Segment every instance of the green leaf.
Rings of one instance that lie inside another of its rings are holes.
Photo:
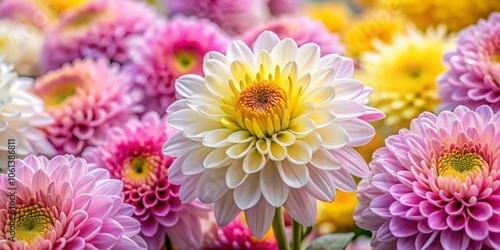
[[[306,249],[307,250],[343,250],[352,239],[355,235],[354,233],[338,233],[336,234],[332,234],[324,235],[318,238],[309,245]]]

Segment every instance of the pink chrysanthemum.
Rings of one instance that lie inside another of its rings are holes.
[[[359,206],[355,213],[355,219],[360,227],[373,231],[372,248],[377,249],[448,249],[452,250],[469,249],[500,249],[500,144],[498,140],[500,136],[500,113],[494,114],[491,108],[485,105],[473,111],[463,106],[457,107],[453,112],[444,111],[437,116],[426,112],[411,122],[410,130],[404,129],[386,139],[386,146],[377,150],[371,163],[371,173],[369,178],[362,181],[358,191]]]
[[[341,43],[338,35],[330,32],[326,26],[320,20],[313,20],[305,16],[284,15],[272,20],[261,26],[255,28],[245,33],[241,38],[244,42],[250,46],[254,44],[256,39],[263,31],[268,30],[277,34],[281,40],[288,37],[293,39],[297,44],[299,46],[309,43],[316,43],[321,49],[321,54],[322,56],[330,54],[344,54],[345,50],[344,46]]]
[[[301,2],[303,2],[303,0],[269,0],[268,4],[271,14],[278,16],[284,14],[291,14],[298,13],[300,8]]]
[[[211,51],[215,51],[224,52],[227,45],[230,41],[229,35],[228,35],[216,25],[207,20],[193,18],[177,17],[166,23],[159,23],[153,28],[148,30],[143,36],[132,39],[129,45],[128,49],[130,57],[130,61],[123,71],[130,73],[133,78],[134,84],[144,93],[142,104],[146,107],[145,110],[152,110],[162,114],[171,103],[176,100],[174,84],[175,80],[182,75],[191,73],[194,74],[203,75],[203,71],[202,67],[205,54]]]
[[[154,10],[146,4],[139,1],[127,0],[101,0],[94,1],[77,9],[65,12],[58,24],[47,32],[47,37],[42,54],[42,65],[45,70],[52,70],[58,68],[66,63],[71,62],[75,59],[88,57],[97,58],[104,57],[109,59],[114,62],[125,63],[128,59],[126,47],[129,38],[134,35],[141,35],[151,26],[156,22],[157,18]]]
[[[270,235],[260,240],[256,239],[243,221],[241,216],[239,216],[226,226],[221,228],[214,221],[210,229],[204,236],[204,240],[202,249],[206,250],[233,249],[249,250],[253,249],[268,250],[274,250],[278,248],[275,239]]]
[[[201,242],[201,227],[199,218],[205,215],[207,208],[195,202],[186,204],[182,204],[179,198],[179,186],[170,184],[167,175],[167,171],[174,159],[163,155],[161,151],[164,141],[168,140],[168,135],[175,131],[168,131],[165,119],[161,119],[156,112],[147,112],[140,121],[136,117],[123,126],[111,129],[107,141],[97,147],[89,147],[83,154],[89,160],[91,168],[104,168],[108,169],[112,177],[124,181],[123,191],[126,202],[135,206],[134,216],[140,220],[142,225],[141,235],[148,244],[150,250],[160,249],[164,242],[166,233],[174,244],[182,249],[200,248]]]
[[[0,19],[11,19],[16,21],[25,22],[41,30],[45,29],[50,23],[50,19],[44,11],[34,4],[28,1],[16,0],[2,0],[0,3]]]
[[[267,0],[222,0],[218,1],[206,0],[185,0],[181,1],[177,0],[164,0],[166,3],[166,8],[171,14],[175,14],[179,13],[188,16],[195,16],[201,18],[206,18],[212,21],[228,32],[229,34],[236,35],[244,32],[257,25],[264,23],[269,18],[269,11],[267,5]]]
[[[471,108],[476,108],[484,104],[490,105],[495,112],[500,111],[500,13],[494,13],[486,20],[480,20],[477,25],[471,26],[461,31],[458,36],[457,49],[444,55],[444,63],[449,69],[439,77],[437,82],[439,90],[439,96],[442,102],[438,109],[441,110],[450,110],[459,105],[465,105]]]
[[[79,155],[86,146],[95,145],[106,136],[108,128],[114,125],[122,124],[130,118],[136,107],[135,96],[129,92],[131,81],[128,76],[120,72],[117,65],[111,65],[104,59],[97,60],[88,59],[84,60],[77,60],[72,64],[68,64],[57,70],[50,72],[38,79],[32,91],[45,101],[46,111],[55,121],[53,125],[43,128],[51,143],[55,146],[59,153],[67,153]]]
[[[44,157],[29,156],[23,160],[16,160],[15,167],[15,180],[10,179],[6,174],[0,174],[0,231],[0,246],[5,250],[18,249],[146,249],[146,244],[143,239],[138,236],[140,225],[139,221],[131,217],[134,207],[123,202],[123,195],[121,191],[123,185],[122,181],[109,179],[109,173],[103,169],[89,171],[86,163],[83,159],[66,156],[57,156],[50,161]]]

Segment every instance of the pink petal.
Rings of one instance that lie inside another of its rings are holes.
[[[464,250],[468,247],[470,239],[465,235],[463,230],[456,231],[448,230],[450,229],[443,231],[441,234],[440,240],[443,247],[443,248],[453,250]]]
[[[245,214],[248,225],[251,231],[258,240],[262,239],[269,229],[271,225],[275,212],[275,208],[266,201],[264,197],[261,197],[258,203],[253,207],[247,210],[245,210]]]
[[[284,204],[284,208],[285,208],[292,218],[304,226],[311,226],[315,223],[317,211],[317,204],[314,198],[307,193],[304,188],[298,189],[294,189],[290,189],[290,193],[288,198]]]

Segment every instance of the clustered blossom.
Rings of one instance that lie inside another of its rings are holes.
[[[484,104],[490,105],[495,112],[500,111],[500,13],[494,13],[486,20],[481,20],[475,25],[469,27],[459,32],[457,42],[457,49],[447,53],[444,57],[444,62],[448,70],[439,77],[437,81],[439,89],[439,96],[441,100],[441,104],[438,110],[450,110],[459,105],[465,105],[471,108],[476,108]]]
[[[46,39],[43,49],[42,58],[42,65],[46,71],[56,69],[67,63],[69,63],[76,59],[89,57],[96,58],[107,58],[113,62],[124,63],[128,61],[127,49],[126,49],[129,38],[135,35],[141,35],[157,21],[156,13],[143,2],[132,0],[102,0],[98,1],[94,1],[79,8],[67,11],[56,25],[48,30],[46,35],[51,39]]]
[[[151,110],[160,113],[164,113],[167,108],[172,102],[176,100],[174,84],[175,80],[182,75],[191,73],[201,75],[203,74],[202,65],[205,54],[210,51],[216,51],[223,52],[230,41],[229,35],[228,35],[216,25],[208,20],[204,19],[189,18],[178,16],[165,23],[159,23],[155,26],[149,29],[144,35],[131,39],[127,50],[129,55],[130,62],[125,66],[124,71],[130,74],[133,79],[134,85],[143,92],[143,98],[141,104],[145,106],[145,110]]]
[[[345,50],[344,46],[342,44],[338,35],[330,32],[326,26],[320,20],[313,20],[305,16],[293,15],[283,15],[250,30],[239,37],[249,46],[253,45],[260,34],[266,30],[274,32],[281,39],[288,38],[292,38],[299,47],[308,43],[315,43],[321,48],[321,57],[330,54],[344,54]]]
[[[195,16],[199,18],[206,18],[217,24],[228,33],[232,35],[238,35],[250,29],[255,26],[262,24],[269,18],[269,11],[267,5],[268,0],[221,0],[217,1],[205,0],[191,0],[175,1],[169,0],[167,2],[166,9],[172,14],[182,14],[188,16]]]
[[[179,198],[179,186],[171,184],[167,176],[167,172],[170,166],[175,159],[162,154],[161,149],[164,143],[173,131],[168,129],[165,119],[161,119],[156,112],[148,112],[140,119],[132,118],[124,125],[115,127],[110,130],[107,139],[97,147],[90,147],[82,154],[89,162],[89,168],[104,168],[110,172],[111,178],[123,181],[123,190],[125,202],[135,206],[134,217],[141,222],[141,235],[148,244],[148,249],[155,250],[162,248],[166,233],[173,243],[182,249],[198,249],[201,245],[202,236],[200,223],[199,219],[204,217],[208,208],[198,202],[183,204]]]
[[[14,144],[16,154],[24,156],[31,154],[43,154],[49,156],[53,156],[56,152],[46,137],[38,128],[49,126],[54,122],[48,114],[44,112],[44,102],[38,97],[29,92],[33,84],[33,80],[28,78],[21,78],[13,71],[14,67],[5,63],[0,60],[0,135],[1,139],[0,148],[0,159],[2,162],[1,172],[7,170],[3,167],[7,167],[9,144],[9,138]]]
[[[88,146],[96,145],[106,137],[109,128],[115,125],[123,124],[131,117],[133,112],[139,111],[136,106],[137,97],[130,93],[131,83],[129,76],[119,71],[118,65],[111,64],[105,59],[96,60],[88,59],[74,61],[73,64],[67,64],[57,70],[48,73],[38,79],[32,91],[45,101],[46,106],[45,110],[56,122],[42,129],[59,153],[66,153],[78,155]]]
[[[180,132],[170,137],[162,150],[166,155],[178,157],[169,169],[169,179],[172,183],[181,185],[180,197],[183,202],[190,202],[198,198],[205,203],[215,203],[215,216],[219,226],[226,226],[244,209],[250,231],[260,239],[269,228],[277,207],[283,206],[294,220],[306,226],[311,226],[316,220],[316,200],[333,201],[336,187],[348,191],[356,190],[356,185],[351,174],[363,177],[368,176],[368,167],[361,156],[351,147],[365,145],[374,135],[374,129],[366,122],[381,119],[384,115],[377,110],[363,105],[372,91],[358,81],[351,79],[354,67],[350,59],[334,54],[320,57],[320,48],[315,44],[306,44],[300,47],[290,38],[280,40],[273,32],[263,32],[250,49],[241,41],[232,42],[228,47],[225,55],[215,52],[208,53],[203,66],[206,77],[187,75],[180,77],[176,83],[176,90],[183,98],[173,103],[167,111],[170,115],[167,122]]]
[[[437,115],[425,112],[412,122],[410,129],[401,129],[397,135],[386,138],[386,146],[377,150],[371,163],[370,177],[360,182],[358,193],[359,206],[354,217],[359,226],[373,232],[372,247],[376,249],[451,249],[455,250],[476,249],[500,249],[500,144],[498,140],[500,136],[500,113],[495,114],[491,108],[485,105],[471,111],[464,106],[457,107],[453,112],[444,111]]]
[[[16,160],[15,164],[16,172],[15,180],[11,181],[7,175],[0,173],[0,231],[0,244],[3,249],[146,249],[146,244],[143,239],[138,236],[140,229],[140,222],[131,217],[134,210],[133,206],[123,203],[122,182],[109,179],[109,173],[103,169],[89,170],[85,160],[68,155],[64,156],[57,156],[50,160],[44,157],[36,157],[31,155],[23,160]],[[7,189],[15,187],[15,191]],[[14,230],[10,225],[15,224]],[[14,192],[15,196],[9,196]]]

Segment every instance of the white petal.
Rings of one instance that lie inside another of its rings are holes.
[[[353,119],[353,120],[342,122],[337,122],[337,124],[341,125],[346,131],[349,136],[349,141],[348,146],[355,147],[361,146],[365,145],[371,141],[375,134],[374,128],[368,123],[360,119]]]
[[[213,94],[221,98],[227,98],[229,97],[233,94],[231,90],[228,86],[228,84],[227,80],[215,75],[209,75],[205,77],[205,83],[208,90]]]
[[[225,55],[217,51],[211,51],[206,54],[204,58],[204,62],[210,59],[212,59],[217,60],[221,62],[227,66],[229,66],[231,62]]]
[[[358,177],[362,178],[366,178],[369,176],[370,170],[366,162],[357,151],[352,148],[348,147],[344,147],[342,148],[330,151],[333,156],[342,163],[342,168],[347,170],[350,173]]]
[[[252,75],[255,73],[254,72],[250,66],[246,61],[239,59],[234,61],[233,61],[230,66],[230,71],[232,75],[232,78],[236,85],[239,85],[240,80],[241,81],[245,82],[245,77],[248,75]]]
[[[240,131],[236,131],[230,135],[227,139],[228,142],[235,143],[239,143],[248,142],[254,139],[254,135],[253,137],[248,131],[244,130],[238,130]]]
[[[208,120],[207,120],[203,122],[198,122],[192,123],[188,125],[183,128],[182,133],[183,134],[187,137],[192,139],[195,140],[195,139],[200,140],[206,136],[209,133],[215,130],[223,128],[222,124]]]
[[[321,128],[326,126],[330,124],[336,120],[336,116],[334,112],[332,110],[325,108],[316,108],[309,116],[309,118],[313,120],[316,126],[316,128]]]
[[[176,92],[180,95],[184,97],[188,97],[195,94],[198,94],[206,89],[205,86],[204,82],[203,77],[200,76],[195,74],[187,74],[189,75],[184,75],[180,77],[176,80],[175,85]]]
[[[218,169],[206,170],[201,176],[196,186],[196,193],[198,194],[198,198],[204,203],[212,203],[216,201],[222,197],[228,190],[225,180],[225,176],[227,169],[223,168]],[[182,186],[187,184],[183,184]]]
[[[261,197],[258,203],[253,207],[245,211],[245,217],[249,227],[254,236],[258,239],[262,239],[269,229],[273,220],[275,212],[275,208],[266,201],[264,197]]]
[[[204,75],[206,76],[211,75],[215,75],[220,77],[228,81],[228,80],[232,79],[232,77],[228,66],[218,60],[210,59],[203,64]]]
[[[197,142],[185,137],[182,133],[176,133],[168,139],[168,140],[164,145],[162,148],[163,155],[164,154],[168,156],[175,157],[179,156],[184,153],[189,152],[203,145],[199,142]]]
[[[325,56],[320,59],[320,66],[323,67],[333,67],[335,70],[335,78],[350,78],[353,76],[354,68],[353,60],[347,57],[340,56],[337,54],[331,54],[326,56]]]
[[[228,190],[219,200],[215,202],[214,208],[214,212],[217,223],[220,227],[224,227],[236,218],[240,212],[241,210],[237,207],[233,197],[233,192],[232,190]]]
[[[250,208],[256,205],[259,200],[261,196],[261,191],[259,187],[259,174],[250,174],[246,179],[241,185],[235,188],[233,196],[236,204],[241,210],[245,210]]]
[[[300,117],[300,118],[293,120],[290,124],[288,128],[290,131],[297,135],[306,135],[313,131],[316,127],[314,123],[310,118],[306,117]]]
[[[186,204],[191,202],[198,198],[197,186],[200,182],[199,181],[202,174],[198,174],[198,175],[187,176],[187,177],[180,187],[179,192],[179,198],[181,199],[182,203]]]
[[[190,108],[187,104],[187,98],[185,98],[177,100],[174,102],[169,106],[167,108],[166,113],[170,115],[181,110],[186,109],[190,109]]]
[[[231,143],[227,142],[227,139],[234,131],[230,129],[222,128],[221,129],[217,129],[209,132],[205,136],[203,140],[203,144],[208,147],[215,147],[213,148],[220,147],[226,147],[232,145]]]
[[[279,207],[284,203],[288,196],[289,187],[280,179],[280,175],[277,169],[277,166],[270,161],[262,170],[260,174],[260,188],[264,197],[272,206]]]
[[[269,153],[268,155],[271,160],[276,161],[281,161],[285,159],[287,155],[287,151],[286,148],[274,142],[271,142],[270,145],[269,149]]]
[[[335,89],[332,87],[325,86],[323,87],[319,87],[308,93],[304,98],[304,99],[317,105],[320,105],[326,103],[330,101],[334,98],[335,93]]]
[[[348,100],[337,100],[336,98],[326,107],[335,113],[337,120],[337,121],[348,120],[358,117],[364,114],[365,112],[365,108],[361,105],[355,102]]]
[[[310,164],[319,169],[328,171],[329,170],[336,170],[340,168],[341,166],[341,162],[334,157],[330,152],[323,148],[321,148],[313,154],[312,157]]]
[[[298,49],[297,45],[293,39],[289,38],[286,38],[282,40],[272,49],[271,53],[271,57],[273,61],[276,65],[285,65],[289,62],[291,61],[295,61],[297,57]]]
[[[280,40],[278,36],[274,33],[270,31],[263,31],[258,37],[254,43],[253,47],[253,51],[255,55],[257,55],[263,50],[264,50],[270,53],[272,50]]]
[[[226,174],[226,182],[227,186],[231,189],[233,189],[239,186],[245,181],[248,176],[248,174],[243,171],[242,164],[242,160],[238,160],[236,161],[235,161],[230,165]]]
[[[255,146],[256,141],[254,140],[251,141],[243,143],[239,143],[232,146],[227,149],[226,153],[229,158],[234,159],[238,159],[242,158],[248,154],[251,149]]]
[[[357,186],[353,178],[349,172],[344,168],[341,168],[341,169],[333,171],[329,171],[331,177],[337,188],[343,190],[341,191],[350,192],[356,191]]]
[[[312,155],[312,151],[308,144],[302,141],[298,140],[292,145],[287,147],[287,158],[291,163],[298,164],[304,164],[308,163],[311,159]]]
[[[182,173],[182,165],[186,158],[190,155],[189,153],[185,153],[176,158],[169,168],[168,171],[168,181],[173,184],[178,185],[182,184],[185,180],[187,176]]]
[[[203,147],[198,149],[191,152],[187,157],[182,164],[182,172],[186,175],[191,175],[198,174],[204,171],[205,169],[203,163],[208,154],[213,151],[213,149],[205,147]]]
[[[299,77],[309,72],[314,72],[316,69],[319,63],[320,55],[320,49],[318,45],[311,43],[307,43],[309,44],[302,45],[298,50],[298,54],[297,58],[301,59],[297,61],[299,72]]]
[[[168,125],[169,125],[174,128],[181,131],[182,130],[187,126],[195,122],[198,122],[207,121],[207,119],[203,117],[197,112],[194,110],[187,108],[189,109],[183,109],[169,115],[168,120],[167,118]]]
[[[226,153],[227,149],[228,148],[217,148],[208,154],[203,163],[204,168],[213,169],[223,167],[228,165],[232,163],[233,160],[228,157]]]
[[[334,69],[330,68],[323,68],[315,73],[311,76],[310,87],[313,90],[321,86],[330,86],[334,79],[334,73],[335,75]]]
[[[363,91],[364,87],[364,84],[357,80],[348,78],[341,78],[339,79],[335,79],[332,83],[332,85],[335,89],[335,99],[338,100],[351,100],[355,98],[360,95]]]
[[[306,185],[309,180],[309,175],[308,170],[305,164],[299,165],[294,164],[285,160],[281,162],[276,162],[276,166],[279,173],[284,183],[293,188],[300,188]]]
[[[316,130],[320,135],[322,140],[322,144],[325,148],[330,149],[336,149],[340,148],[344,146],[349,142],[349,138],[347,133],[343,127],[334,123],[333,123],[323,128],[321,128]]]
[[[309,171],[310,181],[307,185],[311,184],[315,186],[322,194],[328,198],[327,202],[328,201],[332,201],[335,195],[335,185],[333,181],[333,178],[330,177],[330,171],[328,172],[320,170],[312,166],[308,166]],[[320,199],[323,197],[317,197],[316,198]]]
[[[256,71],[263,74],[263,76],[266,76],[270,74],[274,74],[275,67],[273,63],[270,55],[268,51],[262,50],[264,51],[261,51],[257,59],[257,66]]]
[[[307,227],[311,226],[315,223],[317,215],[317,204],[315,199],[311,196],[303,189],[291,189],[289,197],[285,203],[284,206],[286,210],[293,219],[302,225]]]
[[[256,148],[252,148],[249,152],[245,157],[243,161],[243,170],[247,173],[251,174],[259,171],[263,168],[266,162],[266,158],[261,154],[258,152]]]
[[[242,59],[247,62],[252,70],[255,70],[255,60],[254,56],[252,52],[245,43],[239,40],[238,40],[231,42],[227,49],[226,54],[231,61],[237,60],[238,59]]]
[[[308,144],[309,146],[312,150],[312,152],[316,152],[322,145],[321,138],[318,132],[314,131],[311,132],[311,133],[304,137],[300,138],[300,140]]]

